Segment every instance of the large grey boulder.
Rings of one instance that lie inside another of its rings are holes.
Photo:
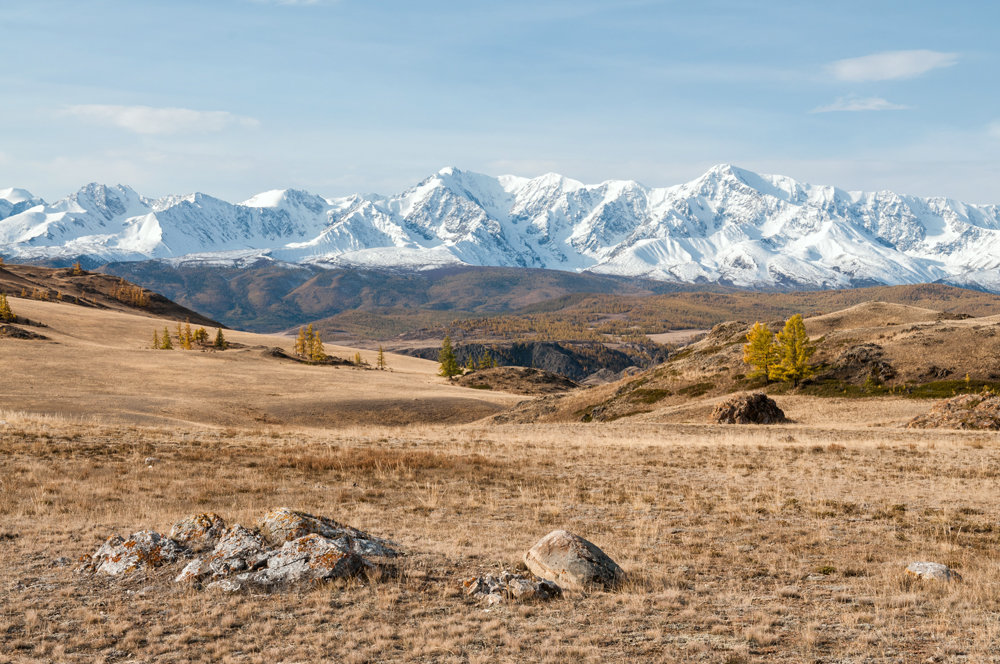
[[[275,546],[313,534],[317,534],[332,540],[336,540],[345,548],[363,556],[394,557],[399,554],[387,540],[374,537],[362,531],[339,523],[326,517],[318,516],[282,507],[271,510],[262,519],[259,525],[262,535]]]
[[[557,530],[551,532],[536,543],[524,556],[524,561],[529,570],[537,576],[554,582],[562,587],[577,590],[581,590],[597,586],[612,589],[624,580],[625,575],[622,569],[596,545],[581,537],[563,530]]]
[[[177,561],[186,553],[186,549],[173,540],[165,537],[155,531],[145,530],[134,533],[127,538],[115,535],[107,539],[97,551],[86,559],[78,571],[99,573],[111,576],[117,576],[141,570],[146,570]]]

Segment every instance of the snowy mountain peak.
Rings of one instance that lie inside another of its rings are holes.
[[[611,180],[590,186],[552,172],[531,178],[508,175],[497,178],[448,166],[395,196],[357,195],[328,199],[294,188],[264,191],[237,205],[200,193],[147,200],[128,187],[91,184],[50,206],[23,190],[0,190],[0,254],[13,259],[38,260],[88,255],[105,260],[171,259],[197,254],[200,260],[248,260],[257,256],[322,265],[354,264],[408,268],[459,263],[475,265],[521,266],[639,276],[681,282],[711,282],[760,287],[830,287],[872,283],[911,283],[940,280],[1000,289],[1000,208],[900,195],[892,192],[862,193],[806,184],[784,176],[763,175],[729,164],[718,164],[688,183],[654,189],[630,180]]]

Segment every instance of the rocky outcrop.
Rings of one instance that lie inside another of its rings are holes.
[[[497,575],[490,574],[465,580],[463,584],[467,595],[479,597],[491,605],[506,601],[521,602],[548,600],[560,596],[562,592],[557,584],[548,580],[539,581],[512,574],[507,571]]]
[[[112,576],[116,576],[143,570],[147,570],[180,560],[187,552],[180,544],[154,531],[146,530],[135,532],[127,538],[116,535],[108,538],[94,554],[86,558],[78,571],[96,573]]]
[[[762,393],[753,393],[737,395],[717,405],[713,410],[711,416],[711,421],[717,423],[740,424],[765,424],[782,423],[788,421],[783,412],[774,401]]]
[[[563,530],[557,530],[551,532],[536,543],[524,556],[524,561],[528,569],[538,577],[554,582],[560,586],[575,590],[582,590],[594,587],[612,588],[617,586],[626,578],[623,570],[597,546],[582,537]]]
[[[911,428],[936,428],[1000,430],[1000,396],[981,394],[959,396],[939,402],[933,406],[929,412],[910,421],[907,426]]]
[[[188,562],[175,578],[175,582],[232,592],[250,588],[265,589],[346,577],[385,564],[386,560],[400,555],[388,542],[327,518],[285,508],[278,508],[269,512],[260,522],[260,529],[249,529],[237,523],[225,530],[225,521],[215,513],[188,516],[174,524],[170,539],[152,531],[139,531],[127,539],[117,536],[108,539],[93,556],[89,556],[79,571],[118,576],[179,561],[202,552]]]
[[[906,569],[907,575],[922,579],[928,579],[947,582],[960,581],[962,577],[955,571],[944,564],[933,562],[913,562]]]
[[[886,358],[885,351],[881,345],[873,343],[865,343],[849,347],[836,358],[833,364],[832,377],[858,384],[870,381],[880,384],[893,379],[897,375],[895,369]]]

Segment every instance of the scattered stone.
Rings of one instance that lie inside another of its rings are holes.
[[[923,579],[930,579],[948,582],[955,581],[961,581],[962,578],[960,574],[946,565],[940,563],[930,562],[913,562],[906,569],[906,574],[912,576]]]
[[[185,550],[180,544],[153,531],[146,530],[134,533],[127,539],[117,535],[110,537],[92,556],[91,555],[77,571],[99,573],[115,576],[174,562],[184,556]]]
[[[750,393],[737,395],[717,405],[712,412],[711,420],[716,423],[747,424],[768,424],[789,422],[783,412],[772,399],[761,393]]]
[[[159,459],[153,456],[149,456],[144,459],[143,463],[148,467],[152,467],[159,463]]]
[[[908,428],[938,428],[1000,430],[1000,396],[981,394],[971,394],[958,396],[938,402],[924,415],[918,416],[908,423]]]
[[[545,601],[561,595],[561,589],[556,583],[547,580],[535,581],[519,575],[514,575],[507,572],[503,572],[496,576],[490,574],[462,581],[467,595],[476,595],[482,597],[490,605],[508,600],[520,602],[531,601]]]
[[[278,545],[297,539],[309,534],[317,534],[333,540],[337,540],[346,548],[362,556],[393,557],[398,555],[389,542],[348,526],[343,525],[331,519],[285,508],[278,508],[269,512],[260,522],[260,531],[267,540],[273,544]]]
[[[225,521],[218,515],[214,513],[204,513],[188,516],[174,524],[169,534],[170,538],[180,543],[195,552],[210,549],[215,546],[216,542],[226,529]]]
[[[554,530],[540,540],[525,554],[524,561],[529,570],[537,576],[555,582],[560,586],[576,590],[582,590],[593,586],[614,587],[620,584],[625,576],[623,570],[597,546],[583,538],[563,530]]]

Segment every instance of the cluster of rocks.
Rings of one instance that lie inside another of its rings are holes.
[[[789,422],[783,411],[778,407],[775,401],[764,394],[759,393],[740,394],[730,398],[716,405],[711,414],[711,421],[715,423],[744,424],[771,424]]]
[[[852,346],[843,351],[834,361],[833,365],[832,376],[846,381],[859,383],[869,380],[879,384],[893,379],[897,376],[895,368],[887,361],[884,348],[880,344],[870,343],[865,343]]]
[[[230,591],[252,588],[265,589],[283,585],[348,577],[385,563],[399,554],[389,542],[327,518],[285,508],[277,508],[267,513],[255,528],[247,528],[239,524],[228,526],[218,514],[191,515],[175,524],[167,537],[153,531],[140,531],[127,538],[116,535],[110,538],[81,566],[80,571],[115,576],[158,567],[181,560],[191,559],[176,578],[176,582]]]
[[[984,394],[972,394],[959,396],[936,403],[928,413],[915,418],[908,423],[909,428],[942,428],[965,429],[1000,430],[1000,396]]]
[[[536,580],[507,572],[503,572],[498,575],[487,574],[483,576],[465,580],[463,584],[468,595],[477,596],[491,605],[507,601],[542,601],[558,597],[562,594],[561,588],[554,582],[547,580]]]

